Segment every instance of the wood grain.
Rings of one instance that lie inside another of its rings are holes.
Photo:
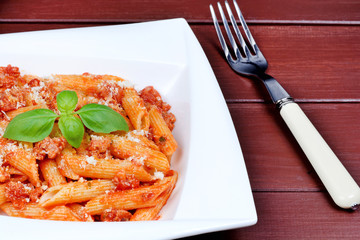
[[[253,35],[269,64],[268,73],[277,79],[290,94],[296,99],[306,101],[317,99],[323,99],[327,101],[360,101],[360,95],[360,64],[358,60],[360,53],[360,42],[356,40],[360,38],[360,32],[358,27],[316,26],[251,26],[250,29]],[[265,89],[261,84],[240,76],[230,69],[223,57],[216,35],[212,26],[192,26],[194,31],[202,46],[210,62],[225,97],[229,101],[260,101],[264,100],[271,101]]]
[[[233,230],[201,235],[193,237],[184,238],[184,240],[201,239],[225,239],[229,240],[242,239],[264,239],[268,240],[311,239],[359,239],[360,235],[357,224],[360,220],[360,215],[356,212],[346,211],[339,209],[333,205],[326,193],[320,192],[305,193],[301,192],[271,193],[255,192],[254,198],[257,209],[258,217],[258,223],[251,227]]]
[[[228,104],[242,149],[253,191],[315,191],[324,190],[324,187],[304,154],[279,114],[277,109],[271,104],[245,104]],[[360,111],[360,104],[330,103],[321,103],[313,104],[307,103],[300,106],[347,169],[354,178],[356,182],[360,183],[360,169],[359,165],[360,153],[360,142],[358,139],[360,135],[359,121]]]
[[[16,21],[21,22],[108,22],[116,23],[134,22],[182,17],[193,23],[210,23],[211,21],[209,10],[209,4],[216,4],[217,1],[211,0],[184,0],[180,1],[176,0],[159,1],[149,0],[133,0],[129,1],[121,0],[104,0],[100,1],[84,0],[39,0],[35,2],[26,0],[3,0],[0,6],[0,22]],[[360,18],[359,12],[360,8],[360,2],[356,0],[338,1],[339,0],[316,1],[290,0],[286,1],[280,0],[254,0],[250,1],[238,1],[245,16],[250,23],[310,23],[314,24],[318,23],[323,24],[327,22],[334,24],[359,24]]]

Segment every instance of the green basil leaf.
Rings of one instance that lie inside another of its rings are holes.
[[[56,95],[57,105],[58,110],[62,113],[69,114],[75,109],[78,102],[78,97],[75,91],[73,91],[65,90]]]
[[[118,130],[128,131],[129,129],[127,123],[123,117],[118,113],[109,107],[103,105],[97,104],[91,103],[93,104],[88,104],[84,106],[76,112],[82,120],[85,126],[95,132],[102,133],[109,133]]]
[[[59,120],[58,125],[62,133],[69,144],[76,148],[78,148],[80,145],[82,141],[84,134],[84,127],[80,119],[72,115],[63,115],[65,116],[61,116]]]
[[[55,119],[59,116],[48,109],[36,109],[29,111],[25,112],[16,116],[8,125],[3,136],[5,138],[16,140],[18,141],[35,142],[41,141],[51,133]]]

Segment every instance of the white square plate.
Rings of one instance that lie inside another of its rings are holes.
[[[0,36],[0,66],[10,65],[16,66],[28,73],[44,76],[54,73],[71,74],[80,74],[87,72],[98,74],[111,74],[120,76],[135,83],[135,88],[139,89],[152,84],[172,107],[172,111],[177,117],[174,134],[180,146],[172,159],[172,168],[179,172],[179,179],[173,194],[162,211],[162,220],[146,222],[79,223],[24,219],[0,215],[0,229],[1,239],[20,239],[35,236],[39,239],[126,239],[163,239],[183,237],[208,232],[248,226],[256,223],[257,217],[246,169],[238,140],[228,109],[209,63],[197,39],[184,19],[175,19],[143,23],[111,26],[5,34]]]

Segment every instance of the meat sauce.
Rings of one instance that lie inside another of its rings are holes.
[[[33,202],[37,202],[43,191],[41,188],[36,188],[32,185],[28,183],[29,184],[25,184],[20,182],[15,182],[11,181],[6,184],[5,191],[5,196],[8,200],[8,201],[12,202],[14,206],[20,208],[24,207],[26,203]]]
[[[35,156],[37,160],[44,160],[46,156],[50,159],[53,159],[57,157],[65,147],[67,142],[65,138],[63,137],[54,138],[46,137],[45,139],[39,142],[35,143],[35,145],[33,149],[33,153]]]
[[[109,138],[103,137],[104,138],[101,137],[94,139],[91,139],[89,146],[87,150],[88,151],[88,155],[93,156],[95,156],[99,158],[104,158],[109,157],[110,151],[109,151],[111,143],[111,141]]]
[[[101,221],[108,222],[114,222],[125,221],[129,221],[132,215],[131,213],[125,210],[117,209],[106,209],[101,215]]]
[[[113,179],[113,182],[116,186],[116,190],[124,190],[136,188],[140,186],[140,181],[136,179],[133,175],[127,174],[123,171],[119,171]]]
[[[171,107],[170,105],[163,101],[158,91],[153,88],[155,87],[149,86],[145,88],[141,91],[140,92],[140,96],[144,101],[145,102],[145,106],[155,105],[160,110],[165,121],[171,132],[173,130],[176,119],[174,115],[168,111],[172,108]]]

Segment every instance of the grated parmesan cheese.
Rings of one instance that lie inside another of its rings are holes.
[[[18,183],[20,183],[23,185],[26,190],[31,191],[32,191],[32,188],[26,185],[21,183],[21,182]]]
[[[25,104],[23,103],[17,102],[16,109],[18,109],[25,106]]]
[[[13,152],[17,150],[19,148],[13,143],[7,143],[4,148],[4,150],[11,152]]]
[[[0,127],[0,137],[2,137],[4,133],[4,129]]]
[[[143,130],[134,130],[130,132],[133,134],[143,136],[147,136],[148,135],[148,131],[146,131],[142,129]]]
[[[32,150],[33,149],[29,148],[29,146],[25,144],[24,144],[21,142],[19,142],[18,146],[19,144],[19,148],[21,148],[28,152],[31,152]],[[47,154],[46,151],[45,153]]]
[[[78,180],[78,182],[82,183],[86,181],[83,177],[80,177]]]
[[[31,89],[30,95],[32,99],[34,99],[35,102],[39,104],[46,104],[45,100],[41,97],[40,92],[45,86],[44,82],[40,81],[40,86],[36,87],[29,88]]]
[[[157,180],[158,179],[162,180],[164,177],[164,176],[163,172],[154,171],[156,172],[154,172],[154,176]]]
[[[46,191],[48,189],[48,185],[45,184],[44,183],[41,187],[43,191]]]
[[[103,140],[104,139],[103,136],[94,135],[90,135],[92,141],[93,140]]]
[[[91,164],[95,166],[97,164],[97,160],[92,156],[91,157],[87,156],[86,155],[86,160],[88,164]]]
[[[123,88],[132,88],[134,87],[133,83],[130,82],[126,80],[122,81],[118,81],[116,82],[118,86],[122,87]]]
[[[139,157],[141,158],[135,158],[134,161],[135,162],[141,165],[144,165],[144,160],[147,158],[143,157]]]
[[[0,111],[3,113],[7,120],[10,120],[10,117],[2,110]]]
[[[144,159],[145,161],[146,157],[141,157],[139,158],[135,156],[130,156],[130,157],[125,160],[127,160],[135,163],[136,164],[140,165],[144,165]]]
[[[133,142],[140,143],[140,140],[139,139],[134,137],[128,133],[126,136],[127,139]]]

